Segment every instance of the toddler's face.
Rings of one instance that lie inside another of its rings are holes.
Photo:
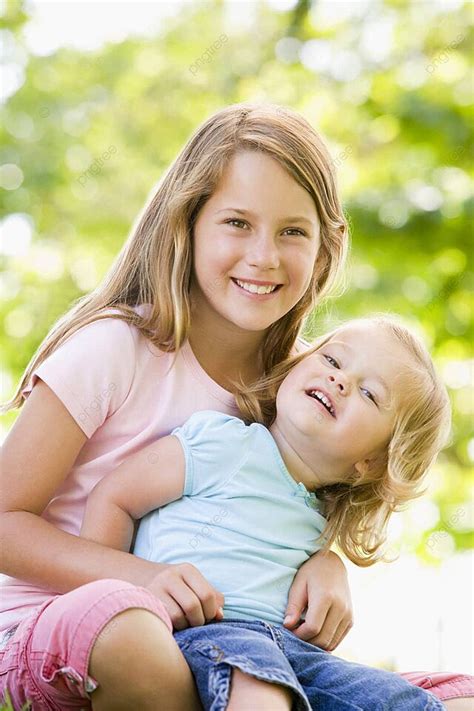
[[[230,162],[216,190],[199,213],[194,229],[194,266],[191,292],[196,315],[207,328],[212,330],[263,331],[284,316],[304,295],[310,283],[320,243],[320,225],[315,205],[311,197],[275,160],[264,154],[250,151],[236,154]]]
[[[368,461],[377,457],[388,444],[394,424],[397,405],[403,394],[403,376],[410,361],[410,355],[386,328],[371,323],[355,322],[341,330],[329,341],[294,367],[280,386],[277,397],[277,418],[271,429],[277,441],[281,440],[296,454],[295,465],[299,458],[304,465],[300,471],[307,471],[307,481],[302,482],[311,488],[326,484],[349,480],[351,475],[367,466]]]

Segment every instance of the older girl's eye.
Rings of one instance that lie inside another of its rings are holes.
[[[244,225],[245,227],[247,223],[242,220],[235,218],[234,219],[226,220],[226,224],[239,223],[237,226]]]
[[[289,232],[290,231],[297,234],[297,235],[306,236],[306,233],[298,228],[288,228],[284,231],[287,232]],[[292,236],[294,235],[289,235]]]
[[[225,221],[226,224],[230,224],[234,226],[234,225],[240,228],[242,226],[247,226],[247,223],[245,221],[235,218]],[[291,232],[295,233],[288,236],[296,236],[300,235],[302,236],[306,236],[306,233],[298,228],[287,228],[284,232]]]
[[[338,361],[330,355],[324,354],[324,357],[330,364],[339,369],[340,367]]]
[[[365,388],[361,388],[361,390],[373,403],[377,405],[377,402],[374,396],[370,391]]]

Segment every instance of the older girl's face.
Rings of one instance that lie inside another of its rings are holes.
[[[216,190],[199,213],[194,230],[194,267],[191,291],[191,296],[202,326],[218,332],[220,328],[233,329],[237,332],[264,331],[291,310],[306,292],[310,284],[320,244],[320,225],[313,199],[275,160],[262,153],[247,151],[235,155],[229,164]]]

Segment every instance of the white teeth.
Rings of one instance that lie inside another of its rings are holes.
[[[276,288],[276,285],[263,286],[259,286],[254,284],[252,284],[235,279],[236,283],[242,288],[252,293],[265,294],[273,292]]]
[[[329,400],[321,391],[317,390],[312,390],[314,391],[310,391],[310,395],[316,398],[322,402],[327,408],[330,412],[332,414],[334,414],[334,409]]]

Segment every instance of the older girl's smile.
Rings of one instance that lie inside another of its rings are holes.
[[[191,291],[196,318],[215,331],[233,329],[240,338],[243,332],[262,332],[291,310],[307,291],[312,278],[320,244],[320,226],[316,207],[312,198],[272,157],[253,151],[237,153],[229,164],[216,190],[199,213],[194,229],[194,275]]]

